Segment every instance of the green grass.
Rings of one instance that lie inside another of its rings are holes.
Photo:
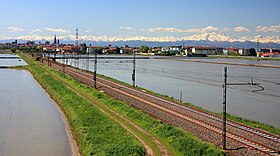
[[[37,62],[35,62],[30,59],[24,57],[22,58],[30,64],[30,65],[22,67],[28,70],[33,74],[35,78],[59,105],[65,114],[71,127],[71,128],[83,155],[145,155],[145,150],[143,146],[128,132],[125,129],[105,115],[91,104],[71,90],[66,87],[63,83],[53,77],[50,73],[59,74],[58,72],[53,70],[46,66],[44,66]]]
[[[222,151],[211,144],[203,141],[192,134],[185,131],[179,128],[174,127],[163,123],[151,117],[145,113],[139,110],[137,110],[123,102],[114,99],[103,93],[101,93],[89,87],[74,80],[68,76],[63,75],[65,74],[59,74],[65,79],[69,82],[69,85],[78,86],[81,92],[85,92],[92,97],[96,98],[107,106],[119,112],[139,125],[151,133],[164,143],[170,149],[171,155],[223,155]],[[72,109],[68,108],[68,104],[61,106],[66,113],[67,118],[70,118],[70,121],[80,118],[80,114],[74,113],[76,109]],[[86,114],[81,114],[83,119],[87,124],[89,120],[91,122],[94,117],[91,113],[84,113]],[[67,90],[67,93],[64,92],[62,97],[60,94],[55,94],[53,98],[57,97],[58,99],[66,97],[72,98],[71,91]],[[94,143],[90,144],[85,144],[84,147],[85,154],[87,154],[91,151],[93,151]],[[89,137],[90,134],[86,133],[86,137],[82,137],[81,141],[78,141],[79,144],[84,142],[85,138],[89,143],[93,139],[97,139],[93,136]],[[82,133],[77,135],[84,135],[84,132],[88,132],[88,128],[81,123],[79,124],[81,127],[78,132],[82,131]],[[85,111],[89,109],[89,107],[81,108],[85,106],[81,105],[78,108]],[[137,148],[132,151],[142,151],[139,146],[132,146]],[[49,67],[43,67],[37,67],[46,70],[52,70],[47,68]],[[63,86],[53,85],[57,88],[61,88]],[[41,74],[46,72],[41,71],[36,72]],[[77,127],[71,122],[70,122],[71,126]],[[122,147],[127,145],[117,144]],[[62,82],[53,82],[53,84],[60,83]],[[47,77],[46,79],[51,79],[51,77]],[[74,129],[74,133],[76,137],[76,132]],[[94,131],[94,133],[98,133],[98,131]],[[98,147],[101,151],[102,147]],[[109,148],[110,151],[114,149]],[[56,72],[55,70],[50,72]],[[127,155],[126,153],[121,155]],[[35,61],[30,61],[33,63]],[[38,66],[37,63],[34,63]],[[28,68],[31,68],[29,65]],[[70,103],[74,105],[74,103]],[[104,136],[105,138],[108,136]],[[126,141],[123,143],[127,143]],[[33,64],[30,65],[34,66]],[[48,89],[49,87],[45,88]],[[104,153],[100,154],[103,155]]]
[[[105,105],[99,100],[98,101],[99,95],[99,91],[95,90],[94,90],[88,86],[84,85],[68,76],[61,73],[60,73],[61,78],[56,76],[57,79],[62,82],[70,88],[75,92],[88,101],[92,104],[99,109],[103,111],[119,123],[120,123],[135,134],[147,143],[153,150],[155,155],[160,155],[160,150],[154,141],[148,136],[140,130],[134,127],[133,125],[122,118],[120,117],[118,113],[114,113],[110,108]],[[85,90],[81,89],[82,88],[86,88],[92,91],[93,93],[92,95],[90,94]]]
[[[165,124],[153,118],[139,110],[137,110],[127,105],[126,103],[112,99],[107,95],[99,92],[99,100],[100,100],[111,108],[120,112],[135,122],[136,122],[150,132],[155,136],[156,136],[165,142],[175,151],[176,155],[222,155],[223,152],[215,147],[214,145],[207,143],[198,138],[192,134],[185,131],[179,128]]]

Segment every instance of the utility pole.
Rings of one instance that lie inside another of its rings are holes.
[[[50,66],[50,52],[48,50],[48,66]]]
[[[76,37],[75,46],[78,46],[79,45],[78,32],[78,27],[76,27]]]
[[[227,74],[227,67],[224,67],[224,82],[222,86],[223,88],[223,100],[222,105],[223,109],[222,116],[222,126],[223,124],[222,131],[222,145],[224,150],[226,150],[226,106],[227,90],[227,86],[230,85],[236,85],[234,86],[241,85],[245,85],[256,86],[260,88],[259,90],[254,90],[251,92],[263,91],[264,89],[264,87],[260,86],[260,83],[255,83],[254,84],[253,79],[252,77],[251,82],[247,83],[228,83],[227,80],[228,75]]]
[[[75,44],[78,56],[75,61],[76,63],[76,67],[77,69],[79,65],[79,61],[78,63],[79,59],[80,52],[79,45],[79,39],[78,34],[79,36],[78,31],[78,27],[76,27],[76,39]]]
[[[52,60],[56,61],[56,52],[55,54],[56,50],[54,53],[54,59]]]
[[[180,103],[182,103],[182,96],[183,92],[181,90],[180,95]]]
[[[65,64],[67,67],[68,63],[68,54],[66,54],[66,62]]]
[[[65,73],[65,53],[63,53],[63,59],[62,68],[62,72]]]
[[[94,73],[93,74],[94,86],[95,90],[97,88],[96,81],[97,67],[97,51],[95,48],[94,53]]]
[[[89,71],[88,67],[89,69],[89,51],[87,49],[87,53],[86,64],[86,70]]]
[[[224,151],[226,148],[226,99],[227,83],[227,67],[224,67],[224,82],[222,86],[223,88],[223,101],[222,105],[223,109],[222,118],[222,126],[223,124],[222,133],[222,144]]]
[[[136,77],[135,72],[136,63],[135,56],[135,50],[133,53],[133,67],[132,80],[132,86],[135,87],[135,75]]]
[[[260,48],[259,50],[260,46],[259,42],[259,38],[258,36],[257,45],[257,52],[260,52]]]

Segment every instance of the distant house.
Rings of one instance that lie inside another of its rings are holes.
[[[280,52],[280,49],[276,49],[271,48],[267,49],[260,49],[260,52],[266,53],[269,52]]]
[[[177,53],[181,52],[181,51],[183,48],[183,46],[170,46],[169,48],[169,52],[173,53]]]
[[[102,53],[103,53],[106,54],[104,53],[114,54],[118,53],[117,50],[117,48],[115,47],[107,47],[102,49]]]
[[[92,54],[94,53],[94,49],[103,48],[99,46],[88,46],[87,49],[87,53]]]
[[[68,45],[64,46],[60,46],[59,48],[62,54],[70,53],[74,52],[72,50],[72,46],[66,46]]]
[[[120,54],[129,54],[133,53],[133,48],[121,48],[120,50]]]
[[[238,52],[240,55],[249,55],[250,53],[250,49],[239,49]]]
[[[226,55],[230,53],[233,54],[239,54],[239,53],[238,49],[234,48],[224,48],[223,51],[224,54]]]
[[[199,54],[210,55],[217,54],[217,48],[213,47],[208,47],[198,46],[194,46],[196,47],[192,47],[191,50],[192,54]]]
[[[269,48],[271,49],[261,49],[258,56],[263,57],[280,57],[280,49],[273,49]]]
[[[154,47],[151,49],[152,53],[157,54],[161,54],[162,53],[161,48],[162,47]]]
[[[264,53],[260,56],[263,57],[280,57],[280,53],[278,52],[270,52],[268,53]]]
[[[169,53],[179,53],[183,50],[183,46],[170,46],[168,47],[161,47],[161,51],[160,49],[161,53],[171,52]],[[156,50],[158,50],[157,48]],[[158,51],[157,53],[159,53]]]
[[[167,52],[169,51],[169,47],[161,47],[161,52],[164,52],[162,53]]]
[[[44,52],[52,52],[56,51],[56,48],[54,46],[48,45],[46,46],[44,46],[43,49]]]

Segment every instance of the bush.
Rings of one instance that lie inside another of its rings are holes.
[[[16,52],[16,48],[11,48],[11,50],[14,54]]]

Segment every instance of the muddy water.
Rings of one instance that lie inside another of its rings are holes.
[[[1,69],[0,72],[0,156],[29,156],[33,155],[48,156],[67,156],[72,155],[71,148],[67,134],[65,130],[65,125],[60,115],[55,106],[55,104],[35,80],[29,72],[21,70],[7,69]]]

